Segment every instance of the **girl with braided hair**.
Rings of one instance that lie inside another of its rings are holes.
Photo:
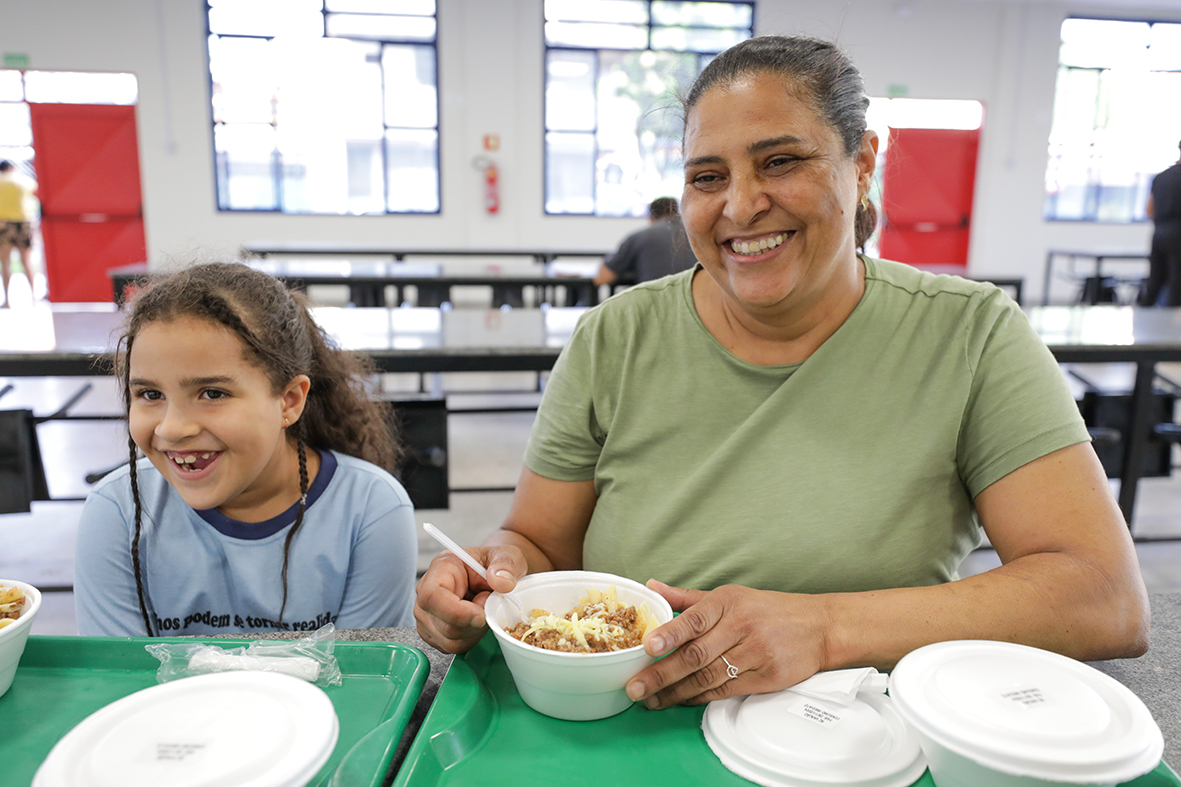
[[[410,625],[417,550],[412,502],[393,475],[400,452],[391,431],[388,406],[369,397],[364,380],[373,371],[367,360],[339,350],[313,320],[304,298],[269,276],[239,264],[198,265],[157,281],[135,300],[118,345],[115,364],[128,415],[130,464],[106,477],[92,492],[82,512],[77,544],[75,592],[79,632],[84,635],[160,635],[312,630],[332,621],[339,629]]]

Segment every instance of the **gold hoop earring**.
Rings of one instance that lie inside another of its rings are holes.
[[[863,194],[860,199],[860,206],[862,210],[868,211],[870,208],[870,201],[867,194]]]

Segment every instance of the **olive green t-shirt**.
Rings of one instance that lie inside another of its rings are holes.
[[[959,562],[982,538],[971,500],[986,487],[1035,458],[1090,438],[1055,360],[1014,302],[994,286],[866,258],[866,290],[845,323],[804,362],[781,366],[759,366],[736,358],[707,331],[692,302],[692,270],[629,289],[584,314],[552,372],[528,446],[525,465],[543,477],[573,481],[594,480],[598,498],[582,551],[584,568],[704,590],[728,583],[792,592],[850,591],[941,583],[955,578]]]

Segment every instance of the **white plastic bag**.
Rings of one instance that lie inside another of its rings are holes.
[[[246,647],[224,648],[202,643],[158,643],[146,645],[145,649],[162,663],[156,673],[158,684],[196,675],[238,670],[255,670],[288,674],[323,687],[342,684],[342,678],[338,663],[333,654],[335,639],[335,626],[329,623],[304,638],[292,640],[256,640]]]
[[[825,700],[843,706],[848,706],[855,698],[859,690],[885,694],[887,688],[888,676],[871,667],[864,667],[821,672],[793,686],[789,687],[791,691],[819,700]]]

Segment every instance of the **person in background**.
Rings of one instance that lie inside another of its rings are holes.
[[[641,283],[685,270],[693,266],[696,260],[687,240],[683,224],[679,215],[677,200],[671,197],[660,197],[651,202],[649,208],[650,226],[626,237],[615,253],[605,260],[594,280],[594,285],[607,285],[615,283]]]
[[[698,264],[689,271],[632,287],[584,313],[552,371],[535,421],[513,501],[502,527],[469,553],[487,567],[487,580],[448,553],[435,557],[418,586],[415,616],[422,639],[445,652],[465,652],[487,632],[483,603],[490,591],[510,592],[526,573],[573,569],[600,571],[648,582],[680,615],[649,634],[644,646],[658,661],[629,680],[626,693],[653,709],[784,689],[820,671],[859,666],[889,669],[905,654],[936,641],[979,639],[1017,642],[1088,660],[1140,655],[1148,645],[1149,606],[1131,537],[1061,370],[1016,303],[994,285],[934,274],[856,253],[876,224],[870,191],[879,139],[866,123],[868,100],[858,68],[833,44],[808,37],[761,36],[733,46],[706,65],[685,100],[683,218]],[[959,579],[958,564],[987,535],[1002,564],[990,571]]]
[[[1173,165],[1156,176],[1152,183],[1146,207],[1147,216],[1155,222],[1150,252],[1150,270],[1141,293],[1140,306],[1164,305],[1171,307],[1181,306],[1181,159]]]
[[[115,357],[128,419],[131,464],[106,476],[91,493],[81,513],[76,551],[75,600],[80,635],[141,636],[315,630],[330,622],[343,629],[409,625],[418,551],[412,504],[403,486],[391,475],[401,452],[390,430],[387,406],[368,395],[369,359],[336,349],[312,318],[303,295],[288,291],[278,280],[240,264],[198,265],[154,283],[135,299]]]
[[[20,262],[31,287],[34,283],[34,272],[31,259],[32,225],[36,210],[34,197],[37,190],[36,183],[18,172],[9,160],[0,160],[0,272],[4,293],[3,307],[11,306],[10,290],[12,253],[16,251],[20,258]]]

